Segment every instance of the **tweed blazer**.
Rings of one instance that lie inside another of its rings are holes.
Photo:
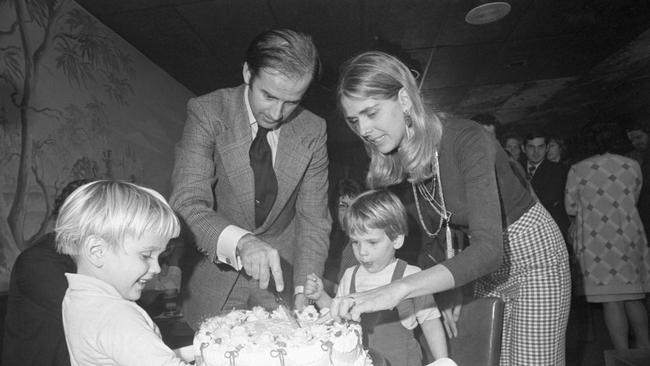
[[[245,84],[235,88],[223,89],[192,99],[188,103],[187,121],[181,139],[176,146],[170,203],[185,222],[198,249],[206,255],[193,271],[189,288],[206,289],[202,294],[189,294],[203,297],[214,288],[212,306],[218,309],[236,277],[235,271],[217,266],[217,240],[226,226],[235,225],[251,232],[277,249],[281,255],[286,287],[293,293],[293,284],[304,284],[307,274],[312,273],[322,274],[328,251],[331,220],[328,209],[328,159],[326,145],[326,122],[299,105],[292,118],[283,124],[280,131],[274,167],[278,183],[277,198],[265,222],[255,229],[254,208],[254,177],[250,165],[249,150],[252,138],[244,96]]]

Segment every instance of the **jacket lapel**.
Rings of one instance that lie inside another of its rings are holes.
[[[274,168],[278,183],[278,195],[267,220],[263,226],[264,227],[276,217],[284,207],[294,191],[308,164],[311,155],[305,144],[304,140],[306,136],[301,131],[300,121],[299,117],[283,125],[280,133],[276,155]]]
[[[537,167],[534,174],[533,179],[537,184],[543,183],[545,175],[546,167],[546,163],[544,159]]]
[[[250,227],[255,229],[254,180],[253,174],[250,164],[249,151],[252,140],[243,94],[245,89],[242,85],[232,96],[231,108],[226,115],[230,117],[232,121],[218,121],[222,133],[218,134],[215,147],[219,152],[221,156],[226,175],[239,202]],[[310,153],[304,141],[306,136],[301,129],[299,116],[293,120],[286,123],[281,128],[275,160],[274,167],[278,184],[278,195],[265,223],[255,232],[263,231],[274,221],[284,207],[294,191],[309,162]]]
[[[224,114],[228,120],[218,121],[221,133],[217,135],[215,148],[219,151],[225,171],[227,177],[250,227],[254,229],[254,179],[250,164],[249,151],[252,140],[243,94],[245,89],[243,85],[233,93],[229,111]]]

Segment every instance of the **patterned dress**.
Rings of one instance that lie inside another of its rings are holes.
[[[565,203],[568,214],[576,217],[575,223],[573,246],[582,277],[577,292],[586,296],[589,302],[604,302],[625,300],[644,297],[643,293],[649,290],[650,259],[646,237],[636,206],[642,183],[641,171],[637,162],[629,158],[609,153],[591,157],[572,166],[569,172],[566,187]]]

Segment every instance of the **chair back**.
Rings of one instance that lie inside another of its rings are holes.
[[[449,339],[450,358],[460,366],[499,366],[503,320],[504,302],[500,298],[492,297],[485,298],[475,298],[463,305],[457,326],[458,330],[458,337]]]

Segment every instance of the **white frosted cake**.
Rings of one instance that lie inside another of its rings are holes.
[[[251,310],[234,310],[227,315],[210,318],[203,322],[194,339],[194,347],[197,358],[197,365],[214,366],[275,366],[368,366],[373,364],[363,349],[361,338],[361,327],[356,323],[340,323],[332,321],[323,322],[319,320],[319,313],[313,306],[309,306],[298,315],[301,328],[294,328],[285,313],[276,310],[272,314],[257,306]]]

